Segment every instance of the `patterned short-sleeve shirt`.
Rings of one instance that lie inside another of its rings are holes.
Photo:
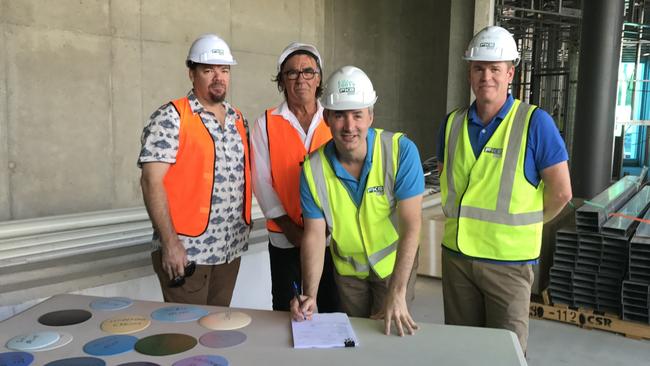
[[[223,102],[226,112],[225,122],[223,128],[212,113],[204,108],[191,90],[187,95],[193,112],[198,114],[215,141],[215,164],[213,194],[208,227],[204,233],[197,237],[190,237],[179,235],[185,246],[189,260],[193,260],[200,264],[220,264],[234,260],[248,249],[249,226],[245,222],[243,216],[245,193],[245,172],[243,143],[235,124],[239,116],[229,103]],[[141,139],[142,146],[137,165],[149,162],[175,163],[179,145],[180,116],[172,104],[168,103],[157,109],[151,116],[143,131]],[[161,246],[158,233],[154,232],[153,242],[155,250]]]

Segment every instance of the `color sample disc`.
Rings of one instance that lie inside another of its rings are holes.
[[[202,355],[200,356],[195,356],[180,360],[172,364],[172,366],[228,366],[228,361],[224,357],[216,355]]]
[[[73,338],[72,334],[61,332],[59,332],[59,339],[55,342],[47,346],[32,350],[35,352],[49,351],[52,350],[62,347],[72,342]]]
[[[118,334],[129,334],[137,332],[146,329],[151,324],[151,320],[142,316],[136,315],[123,315],[103,321],[100,326],[102,330],[109,333]]]
[[[41,348],[48,346],[56,342],[60,338],[60,334],[56,332],[48,331],[42,331],[18,336],[11,338],[6,344],[7,348],[19,351],[35,350]]]
[[[90,307],[95,310],[113,311],[118,310],[125,309],[133,304],[133,300],[123,297],[110,297],[112,298],[97,299],[90,303]]]
[[[214,348],[222,348],[231,347],[243,343],[247,338],[245,334],[239,331],[227,330],[229,331],[213,331],[205,334],[199,338],[199,342],[203,345],[207,347]]]
[[[197,340],[189,335],[172,333],[167,333],[165,334],[159,334],[143,338],[136,342],[135,346],[135,350],[140,353],[153,356],[162,356],[180,353],[193,348],[197,344]]]
[[[64,326],[78,324],[83,322],[91,318],[92,314],[88,311],[79,309],[73,309],[71,310],[64,310],[51,312],[43,315],[39,317],[38,322],[44,325],[51,326]]]
[[[171,306],[169,307],[165,307],[154,311],[151,315],[152,318],[159,321],[170,322],[187,322],[196,320],[210,313],[206,310],[195,306]]]
[[[151,362],[135,361],[137,362],[131,362],[119,364],[118,366],[161,366],[161,365]]]
[[[0,366],[27,366],[31,364],[34,360],[34,356],[29,353],[25,352],[5,352],[0,354]]]
[[[47,363],[45,366],[105,366],[106,362],[101,359],[93,357],[76,357],[72,358],[62,359]]]
[[[219,312],[210,314],[200,319],[198,323],[209,329],[216,330],[230,330],[242,328],[250,324],[251,318],[249,315],[242,312],[234,311],[228,311],[224,312]]]
[[[125,353],[133,350],[135,344],[138,340],[137,337],[126,335],[112,335],[93,340],[85,344],[83,348],[84,352],[94,356],[107,356]]]

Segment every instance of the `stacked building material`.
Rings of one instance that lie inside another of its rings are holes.
[[[601,228],[609,218],[610,214],[617,211],[626,202],[638,191],[639,183],[639,177],[633,176],[625,176],[608,188],[589,201],[589,203],[582,206],[576,210],[576,228],[582,232],[594,232],[599,233]]]
[[[553,302],[588,308],[610,313],[622,314],[622,284],[629,267],[630,255],[630,240],[638,224],[637,218],[644,215],[650,204],[650,186],[638,190],[638,177],[626,177],[613,185],[576,211],[576,230],[569,228],[558,230],[556,234],[556,244],[553,262],[549,275],[549,290]],[[650,250],[650,224],[648,230],[647,246]],[[650,262],[650,252],[648,258]]]
[[[624,320],[630,320],[648,323],[650,324],[650,284],[626,280],[624,280],[622,288],[622,314]]]
[[[623,281],[622,296],[622,313],[624,320],[635,320],[650,323],[650,224],[642,221],[639,225],[634,236],[631,241],[629,247],[629,268],[627,278]],[[644,215],[644,220],[650,220],[650,210]]]

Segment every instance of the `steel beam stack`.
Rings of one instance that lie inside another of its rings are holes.
[[[576,210],[576,226],[579,232],[594,232],[599,233],[600,229],[607,220],[610,214],[617,211],[621,207],[637,192],[639,185],[639,177],[633,176],[625,176],[607,189],[599,194],[591,200],[589,204],[585,204]]]
[[[622,296],[622,306],[623,318],[626,320],[635,320],[650,323],[650,224],[642,221],[639,225],[634,236],[631,241],[629,247],[629,268],[627,279],[623,281]],[[650,209],[644,217],[644,220],[650,220]]]
[[[646,236],[635,235],[635,244],[631,244],[631,238],[637,229],[638,223],[637,219],[645,214],[650,204],[650,185],[639,190],[639,177],[625,177],[613,185],[576,211],[576,229],[568,228],[561,229],[556,232],[556,245],[550,275],[549,291],[553,302],[592,309],[615,314],[625,314],[626,309],[634,310],[635,321],[641,319],[638,314],[645,312],[648,317],[648,305],[646,296],[645,309],[639,302],[642,295],[638,286],[628,285],[631,290],[625,291],[623,281],[629,269],[631,273],[639,273],[634,277],[626,278],[636,280],[645,279],[650,286],[650,224],[642,224],[638,230]]]

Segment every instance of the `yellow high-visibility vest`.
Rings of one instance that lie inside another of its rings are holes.
[[[471,257],[505,261],[525,261],[537,259],[540,253],[543,223],[543,181],[536,187],[526,180],[524,169],[528,129],[534,106],[516,100],[510,110],[480,153],[478,158],[474,156],[468,133],[467,109],[457,110],[449,115],[445,132],[444,164],[440,179],[442,204],[446,219],[443,241],[444,247]]]
[[[368,276],[371,268],[382,279],[392,274],[395,264],[397,243],[399,238],[396,219],[396,202],[394,196],[394,186],[398,162],[400,133],[392,133],[376,129],[376,135],[374,140],[372,162],[362,200],[358,208],[343,183],[338,179],[325,154],[325,145],[312,153],[305,161],[303,167],[305,176],[316,205],[323,210],[328,229],[331,235],[330,249],[337,273],[344,276],[355,276],[362,279]]]

